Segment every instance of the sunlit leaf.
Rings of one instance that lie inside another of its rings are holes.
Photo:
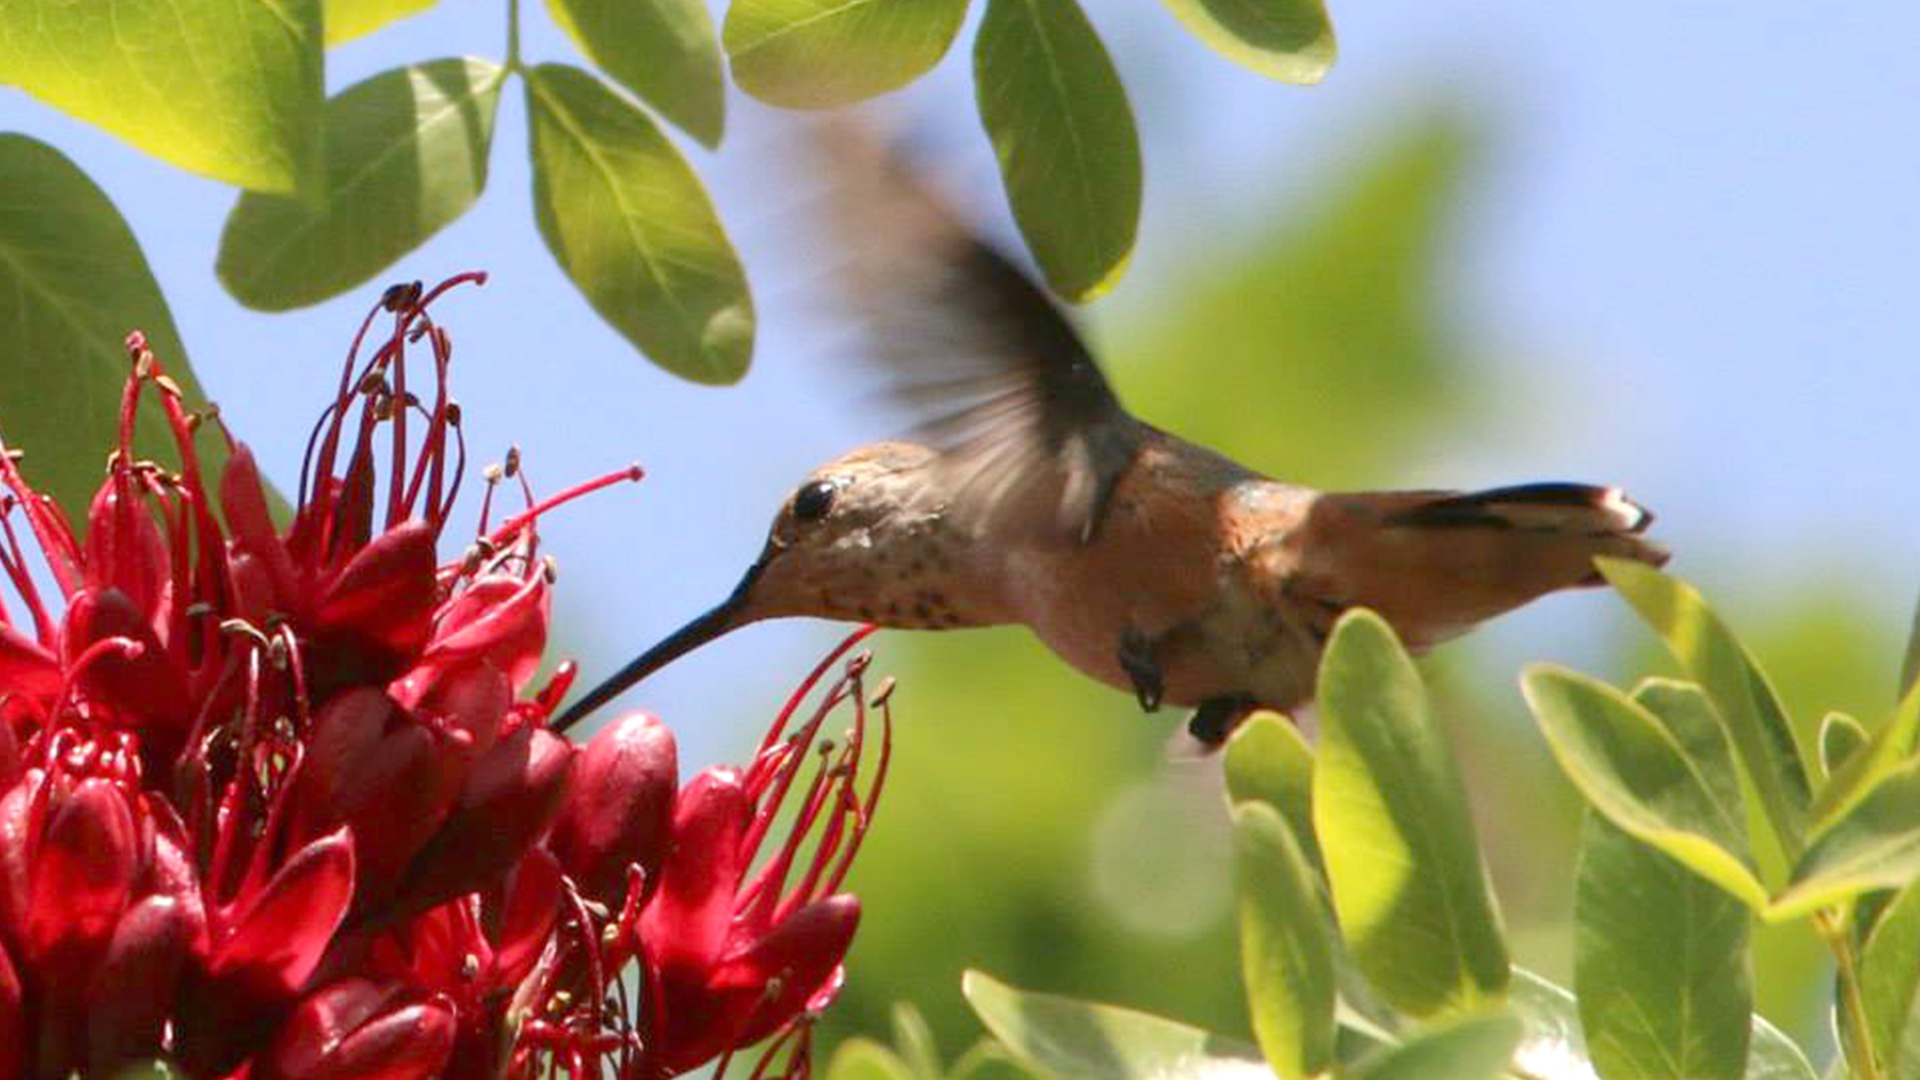
[[[993,144],[1015,220],[1052,288],[1071,300],[1084,301],[1100,294],[1119,277],[1134,243],[1141,203],[1142,165],[1132,113],[1119,77],[1091,24],[1074,0],[990,0],[975,41],[974,72],[980,117]]]
[[[957,1060],[947,1075],[949,1080],[1044,1080],[1044,1076],[1022,1062],[993,1038],[983,1038]]]
[[[393,22],[421,13],[434,5],[439,0],[324,0],[325,45],[331,47],[375,31]]]
[[[174,165],[241,187],[291,193],[317,175],[322,88],[321,0],[208,0],[192,3],[139,0],[111,3],[0,0],[0,85],[11,84]]]
[[[59,151],[22,134],[0,134],[0,265],[0,374],[8,391],[0,396],[0,437],[9,449],[25,452],[21,470],[33,485],[54,495],[72,519],[79,523],[102,478],[106,455],[117,445],[119,404],[131,363],[124,341],[129,331],[142,330],[165,370],[185,392],[189,408],[204,404],[170,313],[135,238],[114,206],[93,182]],[[178,462],[155,395],[149,387],[136,431],[135,453],[159,461]],[[205,440],[207,453],[219,454],[218,440]]]
[[[1913,1080],[1920,1075],[1920,884],[1905,887],[1881,915],[1861,952],[1859,983],[1869,1035],[1886,1076],[1895,1080]]]
[[[916,1007],[911,1002],[897,1002],[891,1015],[895,1049],[912,1074],[925,1080],[939,1080],[943,1074],[939,1052],[932,1032]]]
[[[1915,611],[1911,621],[1910,628],[1899,677],[1899,697],[1906,698],[1920,679],[1920,603],[1916,603]]]
[[[1920,759],[1915,759],[1883,777],[1864,797],[1817,838],[1798,861],[1789,886],[1764,913],[1773,922],[1797,917],[1870,889],[1903,887],[1920,874]]]
[[[1522,681],[1525,697],[1563,770],[1596,810],[1621,829],[1654,846],[1756,909],[1766,905],[1768,896],[1750,861],[1739,807],[1724,805],[1715,794],[1725,783],[1708,779],[1717,767],[1713,758],[1690,755],[1656,714],[1605,683],[1562,669],[1537,664],[1526,671]]]
[[[907,84],[934,66],[947,51],[966,14],[968,0],[733,0],[722,33],[735,80],[747,93],[772,104],[795,108],[823,108],[851,103]]]
[[[1258,73],[1287,83],[1318,84],[1333,64],[1336,53],[1335,35],[1322,0],[1163,0],[1192,32],[1221,54]]]
[[[1870,737],[1858,720],[1845,713],[1835,711],[1829,713],[1823,718],[1818,737],[1822,773],[1830,778],[1844,767],[1850,759]],[[1829,796],[1824,788],[1816,795],[1815,806],[1817,815],[1819,804]]]
[[[1323,864],[1313,827],[1311,810],[1312,752],[1298,729],[1277,713],[1258,712],[1236,728],[1223,754],[1223,770],[1232,802],[1263,801],[1279,810],[1302,852],[1315,867]]]
[[[1519,1018],[1502,1011],[1488,1014],[1471,1014],[1435,1023],[1409,1033],[1400,1044],[1359,1063],[1348,1073],[1356,1080],[1493,1080],[1503,1075],[1524,1031]]]
[[[1752,918],[1747,906],[1655,848],[1610,824],[1606,818],[1590,813],[1582,840],[1575,901],[1575,981],[1585,1036],[1598,1070],[1608,1080],[1660,1080],[1676,1076],[1699,1080],[1738,1080],[1745,1071],[1752,1000],[1746,953]]]
[[[243,193],[223,229],[216,273],[231,295],[255,310],[283,310],[317,303],[372,279],[466,211],[484,188],[495,113],[506,69],[485,59],[470,58],[437,60],[380,73],[330,99],[325,110],[325,182],[314,199]]]
[[[1386,1000],[1416,1017],[1499,998],[1508,980],[1507,956],[1457,768],[1442,740],[1420,677],[1388,625],[1372,612],[1357,610],[1342,617],[1330,638],[1319,673],[1320,742],[1313,777],[1313,810],[1342,931],[1362,971]]]
[[[856,1037],[840,1042],[827,1066],[825,1080],[918,1080],[915,1073],[890,1048],[868,1039]]]
[[[1013,988],[977,971],[967,971],[961,989],[984,1025],[1012,1052],[1046,1074],[1065,1080],[1176,1080],[1180,1078],[1246,1078],[1249,1067],[1259,1068],[1258,1051],[1184,1024],[1124,1008]]]
[[[747,369],[754,337],[754,316],[743,271],[699,180],[653,122],[585,72],[549,63],[526,75],[534,168],[534,201],[540,232],[557,261],[602,317],[658,364],[686,378],[707,384],[737,381]]]
[[[548,8],[556,23],[599,68],[677,126],[709,147],[719,144],[724,126],[724,80],[714,28],[705,0],[548,0]]]
[[[1753,783],[1769,823],[1790,857],[1798,855],[1806,832],[1810,791],[1804,760],[1778,696],[1755,661],[1693,587],[1648,565],[1605,557],[1597,561],[1608,581],[1656,632],[1687,671],[1703,687],[1722,718],[1745,773]]]
[[[1752,1017],[1749,1055],[1744,1080],[1817,1080],[1817,1074],[1800,1046],[1776,1027],[1757,1014]]]
[[[1826,832],[1835,822],[1848,813],[1886,777],[1902,766],[1914,752],[1916,736],[1920,734],[1920,691],[1910,690],[1900,702],[1892,718],[1870,736],[1836,768],[1813,802],[1811,831],[1816,837]],[[1823,754],[1826,733],[1822,730]]]
[[[1594,1073],[1588,1054],[1574,996],[1567,990],[1530,971],[1516,966],[1512,968],[1507,1008],[1522,1021],[1523,1034],[1511,1058],[1517,1075],[1540,1080],[1590,1080]]]
[[[1247,802],[1233,809],[1237,875],[1237,906],[1242,948],[1242,969],[1255,1034],[1269,1065],[1285,1080],[1300,1080],[1323,1071],[1331,1061],[1335,1030],[1334,930],[1323,909],[1313,874],[1280,811],[1263,802]]]

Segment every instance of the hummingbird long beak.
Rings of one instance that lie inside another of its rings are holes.
[[[569,706],[549,727],[562,733],[589,713],[679,657],[753,620],[747,615],[753,586],[760,577],[775,549],[770,545],[751,566],[723,601],[659,641]]]

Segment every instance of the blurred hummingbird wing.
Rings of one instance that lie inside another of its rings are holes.
[[[1137,453],[1141,427],[1126,415],[1072,323],[1041,287],[980,237],[903,161],[850,121],[823,125],[823,140],[834,171],[831,218],[846,260],[838,285],[864,332],[867,350],[886,370],[888,394],[923,418],[913,435],[941,452],[955,491],[954,512],[978,529],[1037,528],[1084,543],[1097,534],[1115,486]]]

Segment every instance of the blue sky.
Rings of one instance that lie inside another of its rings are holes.
[[[1393,5],[1332,2],[1342,56],[1326,85],[1309,91],[1265,81],[1205,51],[1158,4],[1089,3],[1141,114],[1149,174],[1141,241],[1127,278],[1088,314],[1096,330],[1116,310],[1153,303],[1156,283],[1189,263],[1195,242],[1233,229],[1289,191],[1311,192],[1398,115],[1452,102],[1486,131],[1490,148],[1449,251],[1448,311],[1505,388],[1493,427],[1449,434],[1405,469],[1404,484],[1474,484],[1558,475],[1616,479],[1662,512],[1661,530],[1693,576],[1737,616],[1769,589],[1830,580],[1866,597],[1861,619],[1897,625],[1920,584],[1920,516],[1914,410],[1920,391],[1915,251],[1920,251],[1920,140],[1913,138],[1920,9],[1894,3],[1575,5],[1459,0]],[[685,143],[745,256],[762,317],[755,369],[741,387],[717,391],[680,382],[646,364],[599,321],[561,276],[532,228],[523,110],[514,85],[503,102],[488,190],[477,207],[382,279],[428,278],[484,267],[494,282],[442,310],[460,345],[455,385],[482,461],[518,442],[542,491],[640,460],[651,476],[553,517],[545,534],[561,565],[560,615],[591,676],[721,596],[753,552],[779,497],[814,463],[891,426],[866,408],[833,356],[834,337],[804,315],[809,254],[787,242],[785,223],[804,191],[764,168],[786,118],[732,93],[727,143],[714,155]],[[0,125],[46,138],[75,156],[123,210],[151,261],[204,383],[274,477],[291,485],[302,443],[354,323],[379,287],[286,316],[249,313],[223,294],[210,271],[233,191],[165,167],[12,91],[0,91]],[[789,672],[833,635],[821,625],[756,627],[680,664],[628,699],[673,719],[695,763],[720,752],[700,717],[718,699],[737,717],[742,691],[769,707]],[[503,50],[501,7],[449,0],[430,13],[329,54],[329,90],[410,60]],[[965,32],[947,61],[903,103],[938,126],[984,216],[1005,218],[970,107]],[[1503,649],[1524,657],[1544,640],[1581,663],[1580,611],[1553,603],[1495,630]],[[525,14],[530,59],[571,59],[570,49],[533,5]],[[1252,463],[1284,476],[1289,462]]]

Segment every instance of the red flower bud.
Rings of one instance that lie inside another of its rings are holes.
[[[569,792],[549,845],[583,894],[611,908],[619,907],[627,891],[627,866],[638,863],[651,890],[670,841],[677,774],[676,746],[671,732],[656,716],[634,712],[603,728],[583,749],[575,766]]]
[[[115,1076],[119,1065],[134,1059],[152,1057],[162,1049],[162,1036],[175,1002],[180,975],[196,935],[196,918],[180,900],[157,893],[132,906],[118,924],[101,963],[96,969],[87,996],[87,1020],[90,1068],[95,1076]]]
[[[65,664],[73,667],[95,644],[109,638],[123,638],[139,647],[134,650],[115,650],[92,655],[76,674],[82,693],[112,705],[128,720],[137,719],[142,728],[184,729],[191,718],[192,707],[180,669],[171,662],[147,615],[128,595],[112,587],[84,590],[71,598],[62,635]]]
[[[114,588],[127,596],[136,608],[152,619],[161,598],[162,586],[170,574],[167,548],[144,501],[134,493],[132,478],[126,470],[115,468],[100,488],[90,506],[84,565],[88,583],[95,588]]]
[[[136,856],[136,829],[125,796],[107,779],[91,778],[81,781],[69,795],[53,798],[50,817],[33,859],[25,920],[26,954],[52,977],[78,990],[84,983],[85,973],[100,954],[128,902],[139,865]]]
[[[456,1029],[454,1012],[441,999],[425,997],[396,984],[354,978],[335,983],[306,997],[279,1031],[264,1072],[274,1080],[421,1080],[439,1074],[453,1047]]]
[[[264,489],[252,453],[243,442],[233,446],[220,481],[220,502],[232,536],[229,543],[236,552],[244,555],[252,569],[245,574],[235,574],[236,579],[244,576],[252,582],[240,606],[242,615],[261,621],[269,611],[292,608],[299,586],[291,557],[277,534],[270,515]],[[242,561],[236,556],[230,563]]]

